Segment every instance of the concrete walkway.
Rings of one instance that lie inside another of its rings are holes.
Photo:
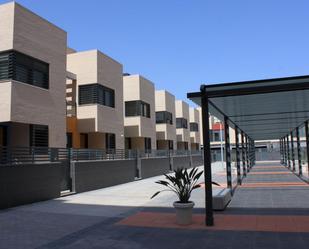
[[[197,190],[191,198],[196,202],[194,224],[189,227],[180,227],[175,224],[174,210],[170,207],[175,197],[171,194],[163,194],[152,200],[148,199],[160,187],[153,182],[163,177],[157,177],[81,194],[69,196],[53,200],[0,211],[0,249],[55,248],[72,248],[76,249],[99,248],[186,248],[196,247],[201,248],[247,248],[308,248],[309,242],[309,185],[303,182],[296,176],[281,165],[273,163],[258,163],[252,170],[241,186],[237,188],[232,201],[226,211],[215,214],[215,227],[210,229],[203,226],[204,189]]]

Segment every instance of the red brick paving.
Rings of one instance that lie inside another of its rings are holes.
[[[162,228],[197,229],[217,230],[248,231],[277,232],[282,232],[297,233],[301,232],[305,233],[309,233],[309,216],[298,216],[276,215],[218,215],[220,214],[215,215],[215,225],[212,227],[206,227],[204,224],[204,215],[193,215],[193,223],[188,226],[177,225],[175,214],[171,213],[147,212],[139,212],[120,221],[116,225],[135,226],[137,227]]]

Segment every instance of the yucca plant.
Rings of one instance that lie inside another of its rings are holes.
[[[202,171],[198,171],[198,168],[195,167],[190,170],[181,168],[181,169],[174,170],[174,175],[170,175],[164,174],[165,178],[166,176],[167,181],[161,180],[154,182],[156,183],[167,187],[169,189],[162,190],[155,193],[151,198],[151,199],[158,195],[158,194],[162,192],[169,191],[173,192],[177,195],[179,199],[179,203],[187,203],[191,202],[189,200],[191,196],[191,194],[193,190],[201,187],[202,186],[199,182],[198,184],[197,182],[203,173],[203,169]],[[219,186],[219,184],[214,182],[211,182],[214,184]]]

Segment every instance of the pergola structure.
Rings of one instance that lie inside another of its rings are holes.
[[[202,85],[199,92],[188,93],[187,97],[202,108],[202,116],[204,152],[204,164],[206,205],[206,225],[211,226],[214,224],[212,204],[212,191],[211,156],[209,134],[209,113],[224,121],[225,139],[225,146],[227,178],[227,183],[228,187],[232,187],[231,176],[231,154],[229,140],[229,127],[234,128],[236,137],[236,159],[238,183],[241,183],[240,172],[241,162],[245,175],[255,163],[255,147],[254,142],[258,140],[269,140],[276,139],[280,141],[280,151],[283,164],[287,165],[291,170],[295,170],[294,142],[296,137],[299,168],[299,174],[302,174],[301,165],[299,127],[305,126],[306,147],[307,161],[309,157],[308,123],[309,117],[309,76],[300,76],[296,77],[280,78],[263,80],[217,84]],[[240,150],[242,150],[242,158],[240,158]]]

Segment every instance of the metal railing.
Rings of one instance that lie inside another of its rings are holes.
[[[37,147],[6,147],[0,146],[0,165],[10,165],[14,164],[14,165],[31,163],[54,162],[64,160],[68,160],[69,156],[68,150],[64,148],[59,148]]]
[[[0,146],[0,165],[14,165],[32,163],[54,162],[67,160],[74,161],[108,160],[121,160],[126,159],[147,158],[172,157],[179,156],[202,155],[202,151],[174,150],[135,150],[113,149],[75,149],[59,148],[37,147],[8,147]]]

